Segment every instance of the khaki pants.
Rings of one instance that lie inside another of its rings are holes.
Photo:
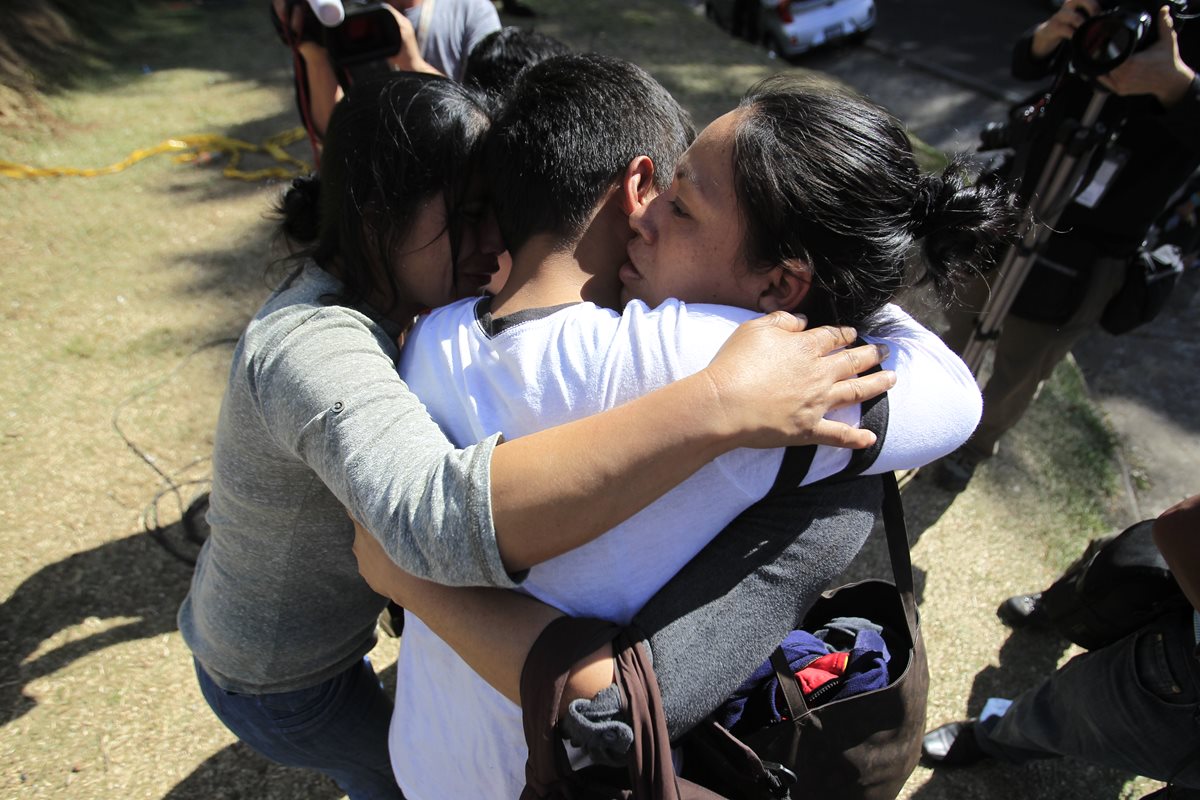
[[[995,453],[999,438],[1018,422],[1036,396],[1041,385],[1074,344],[1098,322],[1106,305],[1121,287],[1125,277],[1126,259],[1103,258],[1094,264],[1092,276],[1080,306],[1069,320],[1059,325],[1031,322],[1009,314],[1004,321],[995,348],[995,361],[992,373],[983,391],[984,408],[981,422],[972,437],[962,448],[977,458],[987,458]],[[955,352],[961,352],[989,294],[989,282],[979,278],[959,293],[962,303],[949,311],[950,328],[943,338]]]

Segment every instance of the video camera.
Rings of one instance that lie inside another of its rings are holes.
[[[1120,65],[1134,53],[1154,43],[1157,39],[1156,14],[1162,5],[1167,5],[1173,21],[1177,26],[1194,15],[1188,14],[1188,0],[1136,0],[1103,5],[1104,11],[1086,20],[1076,31],[1071,40],[1071,64],[1078,73],[1087,78],[1095,78],[1108,73]]]
[[[1153,44],[1157,39],[1156,13],[1159,6],[1167,5],[1177,29],[1186,21],[1194,17],[1189,11],[1189,0],[1131,0],[1113,2],[1109,1],[1101,13],[1087,19],[1076,31],[1069,43],[1069,67],[1085,79],[1092,80],[1113,70],[1135,53]],[[1041,90],[1011,107],[1007,121],[987,123],[980,133],[979,152],[986,152],[1010,148],[1019,149],[1031,138],[1038,124],[1045,118],[1052,95],[1049,90]]]
[[[323,46],[328,52],[335,67],[340,69],[375,61],[381,61],[398,53],[402,46],[401,33],[395,19],[385,3],[362,0],[349,0],[344,5],[338,0],[287,0],[288,18],[296,6],[303,7],[304,21],[299,37],[300,41],[313,41]],[[278,19],[272,14],[277,30],[286,42],[286,36]]]
[[[1015,105],[1004,123],[988,125],[981,133],[980,151],[1009,149],[1013,150],[979,180],[999,180],[1014,188],[1020,201],[1026,205],[1024,231],[1020,241],[1010,246],[1000,261],[991,292],[962,351],[963,361],[978,375],[988,348],[997,337],[1004,319],[1017,302],[1034,295],[1037,319],[1050,319],[1044,315],[1062,291],[1075,291],[1075,283],[1063,284],[1060,275],[1075,271],[1072,264],[1090,260],[1080,247],[1068,247],[1077,262],[1070,263],[1056,255],[1057,264],[1045,255],[1062,213],[1072,201],[1085,205],[1095,204],[1122,161],[1120,154],[1109,150],[1126,118],[1123,106],[1102,118],[1110,93],[1094,80],[1112,71],[1138,51],[1151,45],[1157,38],[1157,10],[1166,4],[1177,29],[1196,15],[1189,13],[1189,0],[1100,0],[1103,10],[1082,22],[1068,43],[1067,58],[1055,59],[1060,71],[1052,88],[1044,89]],[[1043,279],[1028,292],[1024,288],[1035,263],[1043,265]],[[1063,80],[1073,73],[1084,89]],[[1061,314],[1061,307],[1053,307],[1053,314]]]

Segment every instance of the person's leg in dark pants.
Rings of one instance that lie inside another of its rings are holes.
[[[1200,788],[1200,665],[1195,656],[1196,642],[1190,609],[1166,615],[1112,645],[1076,657],[1038,686],[1020,695],[1004,715],[974,726],[980,747],[989,755],[1013,763],[1058,756],[1069,756],[1187,787]]]
[[[318,685],[291,692],[255,695],[230,692],[217,686],[199,663],[195,665],[202,693],[215,714],[238,738],[267,758],[283,765],[317,770],[333,779],[352,800],[402,800],[403,796],[395,782],[388,754],[388,731],[393,704],[368,661],[364,659],[346,671]]]

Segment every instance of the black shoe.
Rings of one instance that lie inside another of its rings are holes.
[[[935,485],[946,491],[958,493],[966,489],[977,467],[983,459],[979,456],[960,448],[937,461],[934,467],[933,476]]]
[[[967,766],[975,764],[991,757],[980,746],[975,734],[976,719],[948,723],[932,730],[925,735],[922,742],[922,759],[930,766]]]
[[[998,608],[996,613],[1000,620],[1010,627],[1016,630],[1038,630],[1047,631],[1052,630],[1053,626],[1041,601],[1042,593],[1039,592],[1008,597]]]

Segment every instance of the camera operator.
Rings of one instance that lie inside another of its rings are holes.
[[[966,487],[978,463],[994,454],[1000,437],[1019,421],[1044,381],[1077,340],[1094,328],[1107,305],[1122,289],[1127,266],[1156,219],[1200,164],[1200,86],[1194,68],[1200,64],[1200,31],[1193,26],[1175,24],[1166,5],[1157,9],[1150,43],[1093,83],[1074,70],[1063,70],[1072,57],[1072,40],[1084,22],[1106,10],[1098,0],[1067,0],[1055,14],[1022,36],[1013,50],[1013,76],[1030,81],[1062,73],[1025,150],[1023,177],[1022,194],[1027,196],[1044,166],[1063,121],[1078,120],[1097,89],[1109,92],[1098,122],[1117,134],[1113,142],[1099,151],[1073,201],[1066,207],[1017,296],[996,344],[994,369],[984,391],[984,416],[971,441],[939,463],[933,476],[940,487],[956,492]],[[963,294],[963,308],[953,310],[945,340],[959,353],[964,348],[988,296],[989,286],[982,278]]]
[[[390,15],[398,30],[399,49],[383,61],[391,70],[437,73],[461,81],[470,50],[482,39],[501,27],[498,15],[490,0],[387,0],[377,4]],[[304,32],[313,22],[305,17],[312,14],[304,0],[272,0],[274,13],[296,39],[296,54],[300,62],[296,64],[297,101],[310,129],[318,138],[322,136],[334,104],[342,97],[343,89],[338,77],[338,65],[324,44]]]

